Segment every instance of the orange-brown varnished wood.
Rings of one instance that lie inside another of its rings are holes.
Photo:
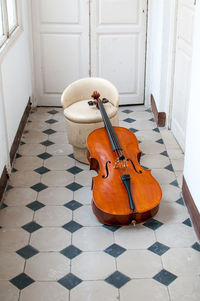
[[[114,168],[117,157],[116,153],[113,151],[105,128],[98,129],[94,131],[89,135],[87,140],[88,152],[87,157],[90,164],[90,168],[96,170],[99,174],[95,177],[93,177],[93,194],[92,207],[95,214],[99,220],[103,223],[111,225],[123,225],[130,224],[133,219],[138,223],[143,222],[156,214],[162,195],[161,189],[158,183],[152,175],[150,170],[143,169],[138,162],[141,152],[138,145],[138,141],[135,135],[128,129],[121,127],[113,127],[121,145],[126,159],[131,159],[134,164],[136,169],[139,172],[136,172],[130,160],[127,161],[127,167],[119,168]],[[131,178],[131,192],[135,207],[134,212],[130,207],[130,205],[127,191],[122,181],[121,176],[123,174],[129,174]],[[106,165],[107,164],[108,174],[107,176]]]

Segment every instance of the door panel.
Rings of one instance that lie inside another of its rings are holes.
[[[182,149],[184,150],[185,146],[185,138],[187,119],[189,101],[190,87],[190,75],[191,71],[192,51],[193,24],[194,14],[194,1],[188,0],[179,0],[178,5],[177,31],[176,44],[175,70],[174,81],[173,105],[172,110],[172,125],[171,127],[174,134]]]
[[[145,46],[146,36],[146,20],[147,0],[32,0],[34,52],[36,97],[38,105],[60,105],[60,99],[62,91],[73,81],[83,77],[94,76],[107,78],[115,84],[120,93],[120,104],[126,104],[143,103],[144,95]]]
[[[89,5],[87,0],[33,0],[32,3],[33,7],[32,8],[34,18],[33,29],[34,45],[36,93],[37,103],[40,105],[56,105],[60,106],[60,97],[62,92],[71,82],[80,78],[89,76]]]
[[[91,3],[91,72],[92,76],[97,76],[105,78],[113,82],[116,86],[120,93],[120,104],[142,104],[144,101],[144,81],[145,59],[146,24],[146,18],[147,0],[93,0]]]

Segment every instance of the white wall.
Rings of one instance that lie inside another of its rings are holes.
[[[175,25],[176,1],[172,0],[149,0],[148,15],[148,29],[147,52],[146,86],[146,97],[145,101],[146,105],[150,105],[150,95],[152,94],[156,102],[157,108],[159,112],[165,112],[168,118],[169,109],[169,105],[171,96],[171,83],[172,85],[171,71],[173,67],[173,51],[174,43]]]
[[[200,70],[200,1],[197,1],[195,21],[194,38],[193,55],[192,60],[191,83],[191,87],[189,107],[187,126],[186,137],[185,161],[184,170],[184,176],[191,194],[196,205],[200,212],[200,203],[199,182],[199,178],[198,173],[200,169],[200,122],[199,111],[200,113],[200,92],[199,88]]]
[[[9,158],[7,149],[10,150],[20,122],[29,98],[32,94],[31,68],[30,51],[29,47],[30,43],[29,41],[30,37],[29,26],[29,10],[30,0],[21,0],[22,12],[22,21],[24,30],[23,31],[14,43],[8,50],[1,59],[0,69],[1,75],[1,80],[0,87],[1,91],[0,96],[0,176],[6,163],[6,158]],[[3,109],[3,105],[5,109],[5,115]],[[7,127],[7,132],[6,134],[5,127]],[[4,127],[4,119],[6,123]],[[6,146],[6,140],[8,141]]]

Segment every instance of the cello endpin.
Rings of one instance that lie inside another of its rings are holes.
[[[132,220],[131,222],[131,226],[132,224],[135,228],[136,224],[136,220]]]

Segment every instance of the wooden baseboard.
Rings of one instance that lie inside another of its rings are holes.
[[[191,194],[188,187],[185,179],[183,175],[182,193],[184,200],[189,212],[191,220],[198,238],[200,241],[200,214],[195,204]]]
[[[10,162],[12,166],[12,164],[16,153],[19,146],[20,141],[22,136],[23,131],[27,121],[31,108],[31,102],[29,97],[29,100],[24,112],[24,113],[21,119],[17,132],[11,148],[10,153]],[[1,201],[7,184],[8,178],[8,174],[5,166],[2,173],[2,174],[0,177],[0,201]]]
[[[31,101],[29,97],[29,100],[24,112],[24,113],[21,119],[17,132],[14,140],[10,151],[10,161],[12,166],[13,161],[15,157],[16,152],[19,146],[19,145],[25,125],[26,125],[27,119],[29,115],[31,108]]]
[[[7,184],[8,176],[7,171],[5,166],[2,173],[2,174],[0,178],[0,202],[1,202],[5,189]]]
[[[165,125],[166,119],[166,113],[164,112],[158,112],[155,100],[152,94],[151,95],[151,103],[152,111],[154,115],[155,120],[157,124],[157,126],[162,127],[166,126]]]

